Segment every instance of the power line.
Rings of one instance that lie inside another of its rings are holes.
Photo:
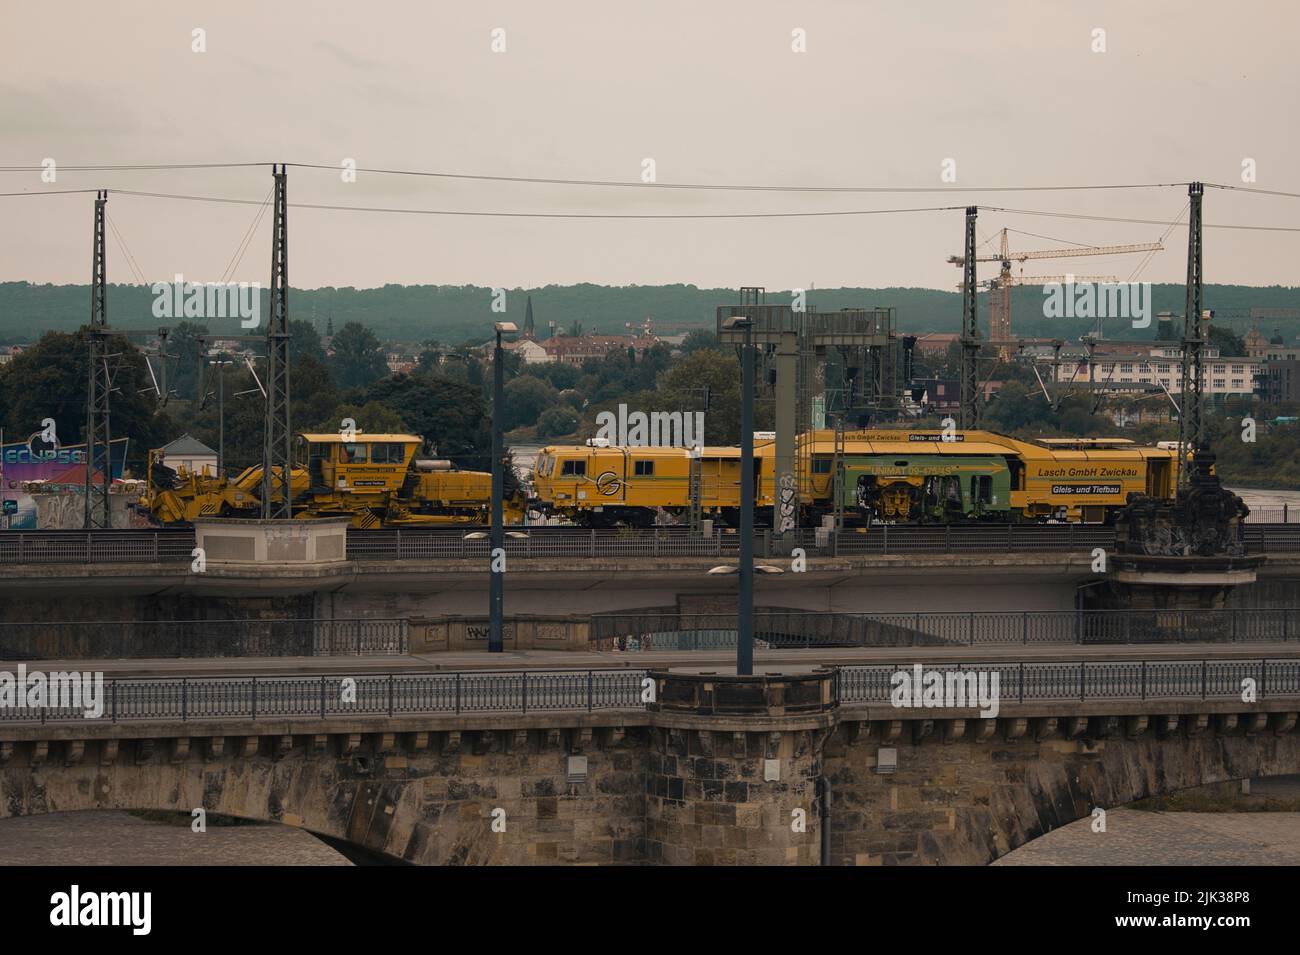
[[[800,212],[726,213],[570,213],[424,209],[311,203],[290,203],[291,207],[311,210],[447,216],[559,219],[662,220],[796,218],[839,217],[965,210],[965,205],[856,210],[835,210]],[[983,211],[1079,220],[1165,226],[1175,226],[1181,224],[1176,221],[1109,216],[990,206],[977,206]],[[264,206],[264,200],[154,192],[118,189],[113,194],[137,197],[241,205]],[[1300,227],[1270,226],[1250,224],[1203,223],[1203,228],[1273,232],[1300,232]],[[0,195],[27,196],[64,194],[68,192],[92,192],[96,190],[55,190]]]
[[[804,212],[726,213],[659,213],[645,214],[623,213],[567,213],[474,211],[361,206],[307,203],[288,203],[293,208],[317,210],[443,216],[530,218],[635,220],[644,219],[729,219],[825,217],[963,210],[966,206],[948,206],[866,210],[839,210]],[[116,189],[113,194],[139,197],[245,205],[261,205],[258,200],[179,194],[170,194]]]
[[[475,174],[449,172],[357,167],[354,171],[361,173],[492,182],[597,187],[769,192],[854,193],[951,193],[959,190],[954,186],[920,187],[859,186],[793,186],[717,183],[670,183]],[[1184,187],[1188,182],[1170,183],[1098,184],[1055,186],[1017,186],[959,187],[969,192],[1006,192],[1071,191]],[[341,167],[337,165],[289,162],[287,166],[338,172]]]
[[[59,165],[54,168],[63,171],[146,171],[259,167],[272,165],[269,163],[207,163],[173,164],[107,164],[85,165]],[[0,166],[0,172],[44,172],[45,166]]]
[[[657,189],[791,193],[868,193],[897,194],[952,193],[961,189],[967,192],[1021,192],[1110,190],[1185,187],[1187,182],[1157,183],[1118,183],[1069,185],[960,187],[954,185],[921,187],[773,185],[728,183],[670,182],[666,183],[637,181],[501,175],[371,167],[356,167],[353,171],[359,173],[467,181],[611,188]],[[67,171],[152,171],[265,167],[273,163],[190,163],[66,165],[58,168]],[[333,164],[288,162],[283,165],[296,168],[337,172],[343,167]],[[43,166],[0,166],[0,172],[41,172]]]
[[[500,175],[373,167],[354,167],[358,173],[471,181],[615,188],[705,190],[792,193],[874,193],[895,194],[956,192],[959,188],[969,192],[1023,192],[1115,190],[1186,187],[1189,182],[1116,183],[1034,186],[937,186],[921,187],[772,185],[727,183],[665,183],[636,181]],[[206,162],[202,163],[171,163],[69,164],[57,168],[71,172],[108,171],[160,171],[257,168],[275,165],[269,162]],[[1204,186],[1223,190],[1300,199],[1300,193],[1247,186],[1205,182]],[[334,164],[289,162],[283,165],[297,168],[338,172],[342,167]],[[43,165],[0,166],[0,172],[28,173],[46,171]]]
[[[979,206],[982,211],[1094,221],[1166,226],[1183,225],[1181,223],[1158,220],[1103,216],[1075,213],[1067,213],[1036,210],[1015,209],[998,207]],[[1249,224],[1202,223],[1203,228],[1211,228],[1235,230],[1277,232],[1300,232],[1300,227],[1269,226]]]
[[[1170,223],[1168,227],[1158,240],[1162,246],[1190,209],[1190,200],[1185,202],[1182,209],[1174,221]],[[1133,282],[1152,260],[1158,250],[1150,250],[1143,258],[1130,274],[1128,281]]]
[[[1292,198],[1300,198],[1300,193],[1275,190],[1270,190],[1254,187],[1230,185],[1209,182],[1202,184],[1208,187],[1215,188],[1222,190]]]
[[[226,282],[233,277],[249,247],[252,239],[269,206],[274,190],[274,185],[269,190],[252,222],[246,231],[226,269],[223,273],[221,281]]]
[[[67,190],[47,190],[6,193],[0,193],[0,197],[40,196],[94,193],[100,191],[96,189],[69,189]]]
[[[294,208],[314,210],[442,216],[560,219],[626,220],[687,220],[838,217],[964,210],[966,206],[940,206],[863,210],[835,210],[800,212],[728,213],[567,213],[424,209],[397,207],[381,207],[310,203],[289,203]],[[978,206],[983,211],[1089,221],[1125,223],[1171,227],[1181,224],[1174,221],[988,206]],[[266,200],[151,192],[119,189],[114,194],[136,197],[242,205],[263,206]],[[1203,223],[1204,228],[1250,231],[1300,233],[1300,227],[1223,223]],[[39,192],[0,193],[0,197],[51,195],[93,192],[97,190],[51,190]]]
[[[143,286],[149,284],[146,279],[124,237],[116,225],[112,217],[105,212],[105,219],[119,246],[130,269]]]

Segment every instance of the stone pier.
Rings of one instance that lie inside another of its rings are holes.
[[[818,790],[823,746],[833,726],[833,670],[818,667],[762,668],[753,676],[737,677],[734,671],[687,668],[651,671],[656,691],[646,773],[646,861],[672,865],[818,865],[821,826]]]

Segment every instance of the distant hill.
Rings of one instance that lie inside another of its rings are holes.
[[[387,286],[369,289],[341,288],[291,289],[290,318],[313,321],[322,334],[330,317],[336,330],[348,321],[360,321],[384,340],[417,341],[432,339],[454,344],[468,339],[487,341],[493,320],[512,320],[522,326],[526,296],[532,295],[538,335],[545,335],[550,322],[563,329],[579,321],[586,332],[621,333],[625,324],[652,317],[658,330],[713,327],[716,306],[738,301],[737,289],[703,289],[690,285],[634,286],[577,285],[507,290],[507,314],[490,312],[491,289],[474,286]],[[31,341],[46,330],[74,330],[86,321],[91,296],[87,285],[41,285],[0,282],[0,342]],[[858,306],[893,306],[897,311],[899,328],[906,331],[959,331],[961,304],[958,292],[918,288],[836,288],[810,292],[811,306],[822,311]],[[1205,306],[1219,311],[1219,321],[1241,333],[1248,329],[1250,307],[1300,307],[1300,288],[1211,285],[1205,287]],[[1013,327],[1016,334],[1074,339],[1091,328],[1092,320],[1044,318],[1042,289],[1013,289]],[[122,328],[149,328],[172,323],[152,317],[153,293],[145,286],[111,285],[108,298],[109,324]],[[1153,285],[1154,311],[1182,312],[1186,292],[1182,285]],[[1107,338],[1154,337],[1154,328],[1141,332],[1114,319],[1104,326]],[[1277,326],[1290,343],[1300,332],[1300,321],[1263,321],[1260,328],[1269,336]],[[768,293],[768,303],[790,302],[790,291]],[[981,325],[987,331],[987,295],[980,295]],[[230,318],[228,332],[235,333],[239,321]]]

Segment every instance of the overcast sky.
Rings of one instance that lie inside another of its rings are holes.
[[[1300,192],[1299,64],[1300,6],[1290,0],[1105,2],[672,0],[601,2],[255,2],[64,0],[6,5],[0,23],[0,165],[282,161],[515,176],[640,181],[645,158],[654,159],[657,182],[944,187],[947,194],[791,194],[619,189],[361,175],[345,184],[338,171],[289,170],[289,201],[470,211],[678,213],[817,211],[976,204],[1168,221],[1184,209],[1185,188],[1091,192],[976,193],[976,186],[1207,181],[1242,185],[1242,160],[1255,160],[1258,187]],[[457,284],[515,287],[559,283],[954,287],[960,275],[945,257],[961,251],[962,212],[789,219],[617,221],[424,216],[290,209],[290,279],[295,287]],[[221,279],[257,209],[110,194],[108,212],[147,278]],[[0,198],[0,279],[79,284],[90,279],[92,196]],[[59,168],[55,185],[42,183],[38,172],[0,172],[0,192],[101,187],[261,200],[271,186],[270,169],[79,173]],[[1206,281],[1296,285],[1300,234],[1206,229]],[[1120,245],[1158,239],[1164,227],[987,212],[980,212],[980,235],[991,239],[1003,226],[1071,242]],[[1300,227],[1300,200],[1208,190],[1205,222]],[[1025,274],[1071,272],[1129,277],[1141,255],[1029,262]],[[1183,281],[1187,232],[1179,227],[1139,277],[1145,281]],[[268,284],[270,237],[266,217],[234,277]],[[131,272],[111,239],[110,281],[130,281]],[[1013,234],[1012,248],[1051,248],[1048,239]],[[942,183],[943,162],[955,159],[957,183]],[[193,52],[195,29],[205,30],[206,52]],[[505,52],[492,52],[497,28],[504,30]]]

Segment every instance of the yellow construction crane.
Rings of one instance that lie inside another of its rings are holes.
[[[1012,252],[1009,248],[1007,228],[1002,228],[1000,239],[1000,254],[976,256],[976,262],[1001,262],[1001,271],[998,278],[980,284],[990,290],[990,339],[1000,341],[1012,341],[1011,320],[1011,288],[1015,285],[1047,285],[1066,281],[1069,276],[1014,277],[1011,272],[1012,260],[1022,263],[1028,260],[1093,255],[1101,255],[1159,251],[1164,249],[1160,242],[1105,246],[1078,246],[1066,248]],[[1115,281],[1114,277],[1074,276],[1072,280],[1077,283]],[[950,256],[948,261],[960,267],[966,265],[964,256]],[[1004,345],[998,350],[1002,360],[1009,360],[1009,350]]]

